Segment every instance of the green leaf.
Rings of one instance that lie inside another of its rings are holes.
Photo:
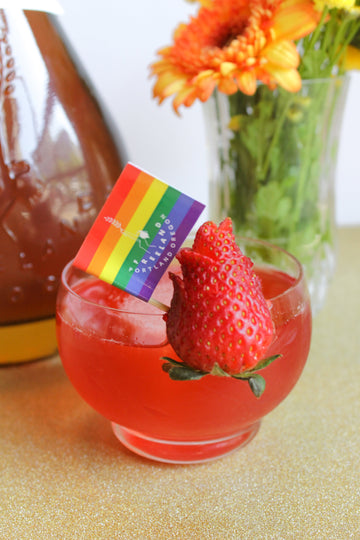
[[[248,372],[255,372],[263,369],[269,365],[274,361],[282,356],[281,354],[277,354],[264,359],[263,359],[257,363],[254,367],[248,370]]]
[[[256,364],[256,365],[249,369],[240,373],[231,375],[233,378],[240,379],[249,379],[254,376],[254,373],[263,369],[269,365],[275,360],[282,356],[282,355],[278,354],[267,358],[263,359]]]
[[[172,380],[179,381],[183,381],[198,380],[207,374],[205,373],[197,371],[190,368],[182,367],[176,367],[172,366],[168,369],[166,368],[166,364],[164,364],[163,368],[169,375]]]
[[[265,389],[266,384],[265,380],[261,375],[255,374],[249,378],[248,381],[251,390],[257,399],[261,396]]]
[[[168,357],[162,357],[161,360],[168,360],[162,366],[163,371],[169,374],[170,378],[177,381],[198,380],[209,373],[198,370],[196,370],[182,362],[180,362]]]
[[[161,357],[161,360],[165,360],[172,365],[177,366],[181,366],[182,368],[185,364],[182,362],[176,361],[176,360],[169,357]]]

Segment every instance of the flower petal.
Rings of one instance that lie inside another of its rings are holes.
[[[252,95],[255,93],[257,86],[257,80],[254,72],[252,71],[246,71],[242,73],[241,73],[236,76],[236,78],[238,85],[239,90],[243,92],[244,94],[248,95]]]
[[[300,56],[294,43],[290,41],[284,41],[268,47],[264,50],[264,54],[269,62],[278,66],[285,69],[287,68],[291,69],[298,66],[300,61]]]
[[[275,18],[273,28],[277,38],[281,37],[282,40],[295,40],[305,36],[315,29],[320,19],[321,14],[315,11],[313,5],[307,0],[286,0],[281,3]]]
[[[225,77],[232,73],[236,70],[237,66],[235,63],[231,62],[222,62],[220,66],[220,74]]]
[[[179,114],[178,109],[181,105],[190,106],[189,104],[192,104],[194,100],[197,96],[196,95],[195,89],[192,87],[185,87],[176,95],[173,101],[173,107],[176,113]]]
[[[182,89],[184,85],[184,78],[180,78],[175,76],[171,73],[165,73],[160,77],[159,77],[153,88],[153,94],[156,98],[156,96],[162,96],[162,98],[166,98]]]
[[[279,69],[278,66],[271,68],[269,65],[267,68],[269,72],[271,72],[273,77],[278,84],[284,89],[290,92],[298,92],[301,88],[302,83],[300,75],[296,69],[291,70],[287,69]]]
[[[224,93],[228,95],[230,95],[234,93],[238,90],[238,87],[236,83],[233,79],[223,78],[225,79],[220,79],[218,83],[218,87],[219,91]]]

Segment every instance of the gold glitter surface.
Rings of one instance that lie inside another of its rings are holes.
[[[360,228],[346,228],[339,231],[338,267],[324,308],[315,319],[311,353],[303,375],[290,396],[264,420],[259,433],[249,445],[224,458],[202,465],[180,466],[158,464],[135,456],[121,446],[112,433],[109,423],[86,405],[68,382],[58,358],[35,363],[0,368],[0,540],[11,540],[103,540],[171,540],[258,540],[282,539],[360,540],[360,390]]]

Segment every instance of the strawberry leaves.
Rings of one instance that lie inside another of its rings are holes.
[[[207,375],[230,377],[239,380],[247,381],[252,392],[256,398],[260,398],[265,389],[266,383],[264,378],[260,375],[257,372],[263,369],[269,365],[282,355],[274,355],[260,361],[256,365],[249,369],[240,373],[231,375],[226,372],[216,363],[214,365],[211,371],[208,372],[192,368],[183,362],[180,362],[168,357],[162,357],[162,360],[167,360],[162,366],[163,371],[167,373],[172,380],[179,381],[185,381],[198,380]]]
[[[204,376],[210,373],[199,370],[197,370],[189,366],[182,362],[179,362],[171,358],[167,357],[163,357],[160,359],[168,361],[162,365],[162,370],[169,374],[170,378],[177,381],[194,380],[199,380]]]

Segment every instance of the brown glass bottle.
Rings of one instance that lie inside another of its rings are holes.
[[[44,12],[0,9],[0,362],[20,361],[50,354],[35,342],[50,340],[55,349],[54,338],[44,337],[44,332],[53,332],[52,322],[55,310],[55,301],[61,270],[75,254],[122,169],[125,160],[121,145],[106,121],[98,102],[88,84],[54,17]],[[14,352],[20,339],[23,341],[21,352]],[[25,338],[21,337],[21,330],[26,330]],[[31,344],[23,342],[33,337]]]

